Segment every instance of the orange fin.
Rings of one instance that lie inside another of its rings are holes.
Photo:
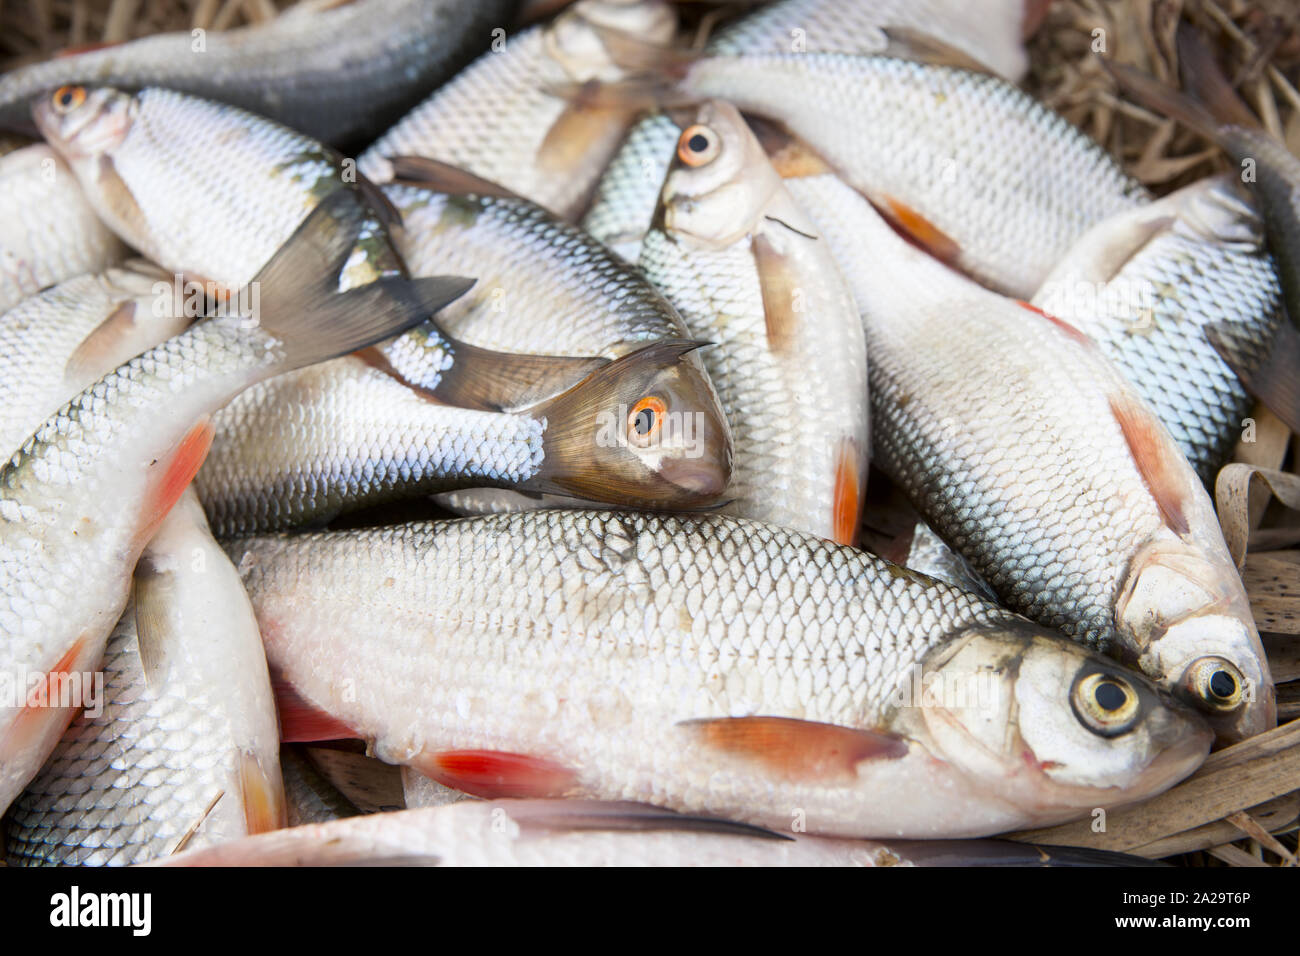
[[[860,523],[863,495],[863,477],[860,465],[861,453],[856,440],[847,436],[841,439],[837,455],[833,501],[832,524],[835,543],[852,546],[856,544]]]
[[[593,86],[589,96],[580,92],[576,101],[568,103],[547,133],[537,151],[535,159],[539,169],[556,174],[570,174],[593,156],[612,152],[623,138],[631,119],[639,110],[634,108],[600,104]]]
[[[1129,397],[1112,397],[1109,402],[1112,414],[1122,431],[1133,459],[1167,526],[1178,535],[1186,535],[1190,528],[1182,505],[1184,483],[1180,478],[1178,464],[1161,432],[1162,427],[1150,412]]]
[[[161,476],[146,506],[141,525],[143,530],[139,543],[143,547],[192,481],[205,460],[213,440],[213,428],[209,419],[205,417],[182,438],[170,460],[166,464]]]
[[[26,705],[31,693],[24,689],[25,696],[21,708],[0,740],[0,763],[10,760],[34,744],[45,730],[50,716],[55,713],[55,703],[49,700],[50,690],[53,685],[52,675],[66,675],[81,671],[87,663],[83,658],[87,645],[87,638],[80,636],[46,674],[39,687],[39,696],[32,706]],[[70,723],[85,702],[85,689],[83,685],[83,700],[75,703],[63,723]]]
[[[417,770],[439,783],[472,795],[488,799],[503,798],[543,798],[564,796],[577,783],[577,775],[570,769],[550,761],[522,754],[485,750],[442,751],[426,755],[413,763]]]
[[[94,42],[90,43],[72,46],[61,49],[54,54],[54,59],[77,56],[86,53],[93,52],[121,45],[121,43],[115,42]]]
[[[753,236],[751,246],[756,265],[764,310],[768,345],[772,352],[779,355],[787,351],[795,338],[800,316],[796,308],[796,299],[800,283],[786,255],[762,232]]]
[[[893,734],[789,718],[754,716],[737,718],[720,718],[686,721],[685,725],[695,728],[708,746],[724,752],[754,759],[787,779],[798,780],[832,780],[853,777],[858,762],[877,759],[898,759],[907,754],[909,747],[903,739]]]
[[[961,250],[959,244],[918,212],[906,204],[892,197],[884,197],[887,214],[900,229],[919,246],[944,263],[951,265],[958,262]]]
[[[1055,316],[1030,303],[1023,300],[1014,300],[1020,306],[1044,318],[1063,331],[1072,338],[1084,345],[1092,346],[1093,342],[1090,337],[1066,321]]]
[[[302,697],[292,685],[281,676],[272,673],[271,681],[279,720],[281,741],[285,743],[315,742],[331,740],[360,738],[360,734],[339,720],[333,717]]]
[[[776,122],[755,116],[745,116],[745,121],[760,143],[777,173],[783,179],[810,177],[831,173],[831,167],[809,146]]]
[[[282,780],[278,772],[274,775],[267,772],[256,755],[249,751],[240,751],[238,766],[247,831],[251,835],[287,826],[287,809]]]

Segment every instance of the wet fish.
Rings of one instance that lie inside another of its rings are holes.
[[[723,516],[695,518],[577,511],[544,511],[379,529],[247,539],[229,545],[256,609],[271,666],[283,675],[304,725],[281,721],[286,739],[302,731],[363,737],[375,755],[477,796],[640,799],[686,813],[716,815],[785,830],[800,810],[810,834],[936,837],[987,834],[1141,799],[1172,784],[1200,764],[1212,736],[1201,719],[1134,673],[991,604],[861,552],[785,529]]]
[[[1152,411],[1091,340],[1063,321],[969,281],[900,238],[860,195],[829,174],[785,180],[849,275],[862,312],[870,352],[874,459],[906,493],[930,526],[960,553],[1008,606],[1083,642],[1133,662],[1156,682],[1200,706],[1225,742],[1262,732],[1277,721],[1272,681],[1240,578],[1225,547],[1211,500],[1175,443]]]
[[[1105,220],[1086,234],[1048,276],[1032,303],[1087,334],[1124,374],[1169,431],[1208,488],[1240,438],[1255,401],[1216,349],[1215,342],[1223,343],[1249,367],[1262,365],[1286,316],[1277,270],[1266,248],[1260,216],[1238,193],[1229,177],[1216,177],[1184,188],[1149,205]]]
[[[918,520],[913,529],[907,553],[901,563],[909,569],[971,592],[992,601],[997,601],[996,595],[973,571],[965,560],[953,550],[924,522]]]
[[[725,512],[802,530],[849,545],[856,539],[865,487],[869,447],[866,347],[856,305],[826,245],[793,199],[734,106],[709,102],[680,137],[676,159],[665,184],[655,227],[645,238],[639,264],[651,281],[677,306],[694,335],[717,344],[701,354],[732,427],[735,459]]]
[[[98,218],[65,162],[49,146],[40,144],[23,147],[0,158],[0,313],[48,286],[84,273],[100,271],[126,257],[125,246]]]
[[[355,287],[385,276],[405,276],[408,271],[385,226],[395,215],[382,196],[343,157],[317,141],[240,109],[165,90],[147,89],[134,95],[107,88],[67,87],[38,103],[33,112],[44,135],[68,160],[99,215],[129,243],[177,275],[178,298],[194,288],[220,299],[246,288],[254,274],[322,199],[343,194],[368,212],[360,236],[344,270],[341,288]],[[449,404],[498,411],[531,404],[569,388],[597,365],[587,357],[544,360],[490,354],[450,339],[433,319],[378,349],[393,373]],[[196,151],[189,144],[201,140],[214,147]]]
[[[666,112],[655,111],[638,120],[600,178],[592,203],[582,221],[583,228],[626,261],[637,263],[645,235],[651,227],[661,191],[674,157],[682,125]]]
[[[199,849],[287,824],[279,757],[279,735],[270,681],[256,621],[235,569],[211,536],[197,498],[189,490],[169,514],[145,550],[135,574],[134,600],[110,637],[104,654],[102,698],[72,723],[42,769],[13,804],[8,815],[8,860],[11,865],[125,865],[163,857],[184,848]]]
[[[451,489],[499,486],[560,496],[559,500],[609,501],[632,507],[689,509],[713,504],[727,487],[731,465],[730,432],[709,384],[693,359],[694,341],[676,339],[654,342],[597,370],[572,388],[519,414],[500,414],[446,406],[356,358],[344,358],[252,387],[214,417],[214,447],[196,482],[217,533],[222,536],[321,523],[360,508]],[[651,433],[638,429],[645,402],[664,412]]]
[[[507,25],[515,4],[504,0],[475,0],[474,4],[447,0],[357,0],[343,4],[299,4],[266,23],[231,30],[166,33],[22,67],[0,76],[0,125],[25,127],[29,101],[61,86],[94,83],[133,89],[158,86],[215,99],[256,112],[337,146],[375,135],[455,72],[467,59],[489,44],[493,29]]]
[[[170,295],[159,302],[154,285],[170,281],[164,273],[138,259],[124,267],[70,279],[25,300],[0,317],[0,448],[10,454],[69,399],[116,367],[183,330],[191,319],[171,308]]]
[[[295,827],[358,816],[359,812],[293,745],[281,746],[280,760],[285,793],[288,827]]]
[[[961,51],[1015,84],[1028,70],[1028,57],[1021,39],[1036,27],[1033,4],[1022,0],[986,0],[977,4],[957,0],[785,0],[768,4],[719,32],[708,44],[709,52],[728,55],[805,53],[810,52],[860,54],[879,53],[886,43],[881,31],[887,28],[916,30]]]
[[[1096,142],[1005,80],[959,67],[931,65],[897,57],[804,53],[704,57],[690,66],[679,86],[687,94],[728,100],[741,109],[779,122],[818,152],[849,184],[860,190],[921,245],[991,287],[1022,298],[1030,297],[1074,241],[1099,221],[1144,203],[1150,197]]]
[[[195,850],[166,861],[173,866],[399,864],[441,866],[858,866],[1122,866],[1154,864],[1121,854],[1065,848],[1025,846],[1002,841],[891,841],[884,843],[781,834],[717,819],[686,816],[639,804],[586,801],[502,800],[379,815],[323,826],[286,830],[207,850]]]
[[[573,219],[584,209],[597,180],[644,104],[604,103],[600,89],[675,56],[669,45],[676,31],[676,17],[666,0],[579,0],[549,23],[526,30],[479,59],[378,139],[359,159],[360,171],[380,184],[393,179],[390,158],[416,155],[461,167],[524,196],[563,218]]]
[[[386,280],[345,293],[336,293],[338,274],[363,225],[355,205],[328,199],[259,274],[260,306],[256,312],[217,314],[113,371],[74,398],[38,428],[0,472],[0,660],[9,673],[38,676],[42,688],[63,683],[61,676],[94,668],[127,601],[131,571],[139,554],[200,466],[211,440],[210,414],[243,388],[283,371],[359,348],[407,328],[465,290],[466,282],[458,279]],[[0,806],[6,807],[38,769],[77,710],[78,700],[48,693],[45,699],[14,695],[0,705]]]

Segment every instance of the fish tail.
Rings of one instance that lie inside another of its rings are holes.
[[[241,294],[243,302],[256,302],[251,314],[258,327],[281,342],[283,358],[279,371],[285,371],[343,355],[393,337],[422,322],[473,287],[474,280],[447,276],[416,279],[390,276],[351,290],[338,292],[338,276],[356,244],[368,217],[367,209],[343,190],[322,201],[255,277],[247,292]]]

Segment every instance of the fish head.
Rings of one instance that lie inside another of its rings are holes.
[[[1118,806],[1159,793],[1195,770],[1208,752],[1213,734],[1199,715],[1143,677],[1087,648],[1025,622],[973,629],[934,650],[920,665],[924,695],[911,703],[931,753],[956,769],[988,795],[1013,802],[1037,825],[1074,818],[1095,808]]]
[[[773,198],[782,188],[781,180],[758,141],[734,106],[716,101],[703,104],[696,114],[695,122],[685,128],[679,137],[676,155],[664,183],[657,218],[663,229],[672,236],[684,235],[713,248],[726,248],[756,229]]]
[[[695,353],[702,343],[673,339],[648,344],[596,370],[570,390],[540,405],[532,414],[545,420],[544,460],[534,489],[600,502],[647,508],[696,508],[714,504],[730,483],[733,454],[730,430],[714,388]]]
[[[42,97],[33,104],[33,117],[42,137],[76,169],[83,169],[112,154],[130,132],[137,110],[137,102],[134,96],[112,88],[65,85]]]
[[[669,55],[678,25],[677,15],[667,0],[580,0],[554,19],[546,34],[548,53],[565,71],[571,80],[578,82],[596,81],[613,82],[653,66],[662,58]]]
[[[1194,550],[1180,541],[1160,541],[1148,545],[1135,558],[1115,611],[1123,652],[1130,655],[1143,672],[1202,713],[1213,727],[1221,743],[1231,744],[1276,726],[1276,698],[1272,678],[1249,604],[1231,560]]]

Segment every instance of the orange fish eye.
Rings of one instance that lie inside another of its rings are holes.
[[[641,441],[647,440],[659,432],[662,426],[667,407],[663,400],[656,396],[651,395],[644,397],[634,405],[628,417],[629,427],[634,438]]]
[[[61,113],[68,113],[83,104],[86,98],[86,89],[81,86],[71,86],[65,85],[55,91],[52,98],[53,107]]]
[[[696,168],[706,165],[716,159],[721,149],[719,137],[711,128],[700,124],[695,124],[684,130],[679,138],[677,149],[677,156],[687,166]]]

